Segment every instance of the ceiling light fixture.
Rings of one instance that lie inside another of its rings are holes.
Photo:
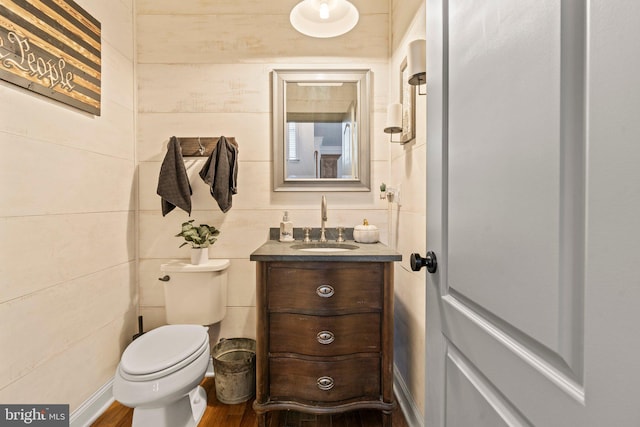
[[[353,4],[346,0],[303,0],[294,7],[290,14],[290,22],[295,29],[301,33],[311,37],[322,38],[329,38],[339,36],[348,32],[355,27],[359,19],[359,14],[357,9]]]
[[[329,19],[330,16],[328,4],[325,2],[324,2],[320,4],[320,7],[319,12],[320,18],[324,20]]]

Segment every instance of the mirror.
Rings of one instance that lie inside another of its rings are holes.
[[[274,191],[370,191],[369,107],[370,99],[370,70],[273,70],[273,107]]]

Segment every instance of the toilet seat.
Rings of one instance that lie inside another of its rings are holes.
[[[164,377],[187,366],[209,349],[208,328],[198,325],[167,325],[153,330],[143,335],[127,347],[122,356],[119,368],[120,373],[123,378],[132,381],[148,381]]]

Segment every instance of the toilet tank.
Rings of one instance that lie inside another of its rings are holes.
[[[168,324],[191,324],[208,325],[216,323],[222,320],[226,314],[227,296],[227,271],[230,261],[225,259],[213,259],[203,264],[195,265],[181,261],[173,261],[161,265],[161,273],[169,279],[163,277],[166,312],[166,320]]]

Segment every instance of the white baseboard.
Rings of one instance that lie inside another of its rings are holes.
[[[424,420],[416,405],[412,395],[398,369],[394,363],[394,391],[398,401],[398,403],[405,417],[409,427],[424,427]]]
[[[113,393],[112,391],[114,379],[112,378],[76,409],[70,416],[70,427],[88,427],[114,402]]]

